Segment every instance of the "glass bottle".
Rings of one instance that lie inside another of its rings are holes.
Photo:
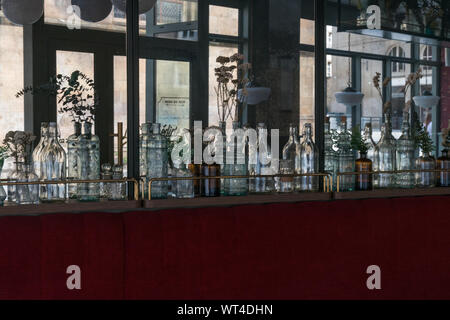
[[[110,195],[109,199],[115,201],[121,201],[126,200],[127,192],[127,184],[124,180],[124,182],[115,182],[111,184]],[[124,179],[123,169],[123,165],[114,165],[112,169],[112,179],[115,180],[120,180]]]
[[[9,174],[8,178],[8,182],[16,182],[19,180],[17,180],[19,176],[21,173],[19,170],[19,161],[16,159],[13,164],[13,168]],[[12,185],[8,185],[7,187],[8,203],[12,203],[12,204],[16,203],[17,199],[17,190],[19,186]]]
[[[277,186],[276,188],[278,192],[283,193],[290,193],[294,191],[295,190],[294,179],[295,178],[289,177],[280,177],[277,179]],[[279,167],[280,174],[285,175],[293,175],[295,172],[295,167],[294,163],[292,159],[282,159],[284,160],[280,160]]]
[[[409,113],[404,112],[403,117],[402,130],[402,134],[397,141],[396,156],[396,168],[398,171],[407,170],[414,170],[415,166],[415,149],[416,151],[415,143],[412,137],[411,132],[409,120]],[[396,177],[396,185],[401,188],[413,188],[415,184],[414,173],[398,173]]]
[[[366,157],[367,159],[371,160],[372,164],[372,171],[378,171],[377,152],[377,145],[373,139],[372,130],[372,124],[370,123],[366,123],[364,130],[363,137],[366,142],[367,145],[368,143],[368,149]],[[372,186],[376,185],[376,183],[377,175],[372,175]]]
[[[141,125],[141,133],[140,137],[139,144],[140,174],[141,180],[142,178],[144,182],[143,187],[144,195],[145,199],[148,199],[148,178],[146,177],[148,168],[147,157],[148,150],[152,133],[152,123],[145,123]]]
[[[200,164],[196,164],[192,163],[188,165],[188,168],[190,172],[191,176],[196,177],[200,177],[201,175],[201,169],[202,165]],[[194,195],[196,197],[200,197],[202,192],[201,191],[201,181],[197,179],[193,181],[193,185]]]
[[[92,124],[86,121],[83,125],[84,133],[80,136],[79,140],[78,163],[78,174],[80,180],[98,180],[100,177],[100,142],[98,136],[92,134]],[[90,183],[82,183],[78,184],[77,193],[77,197],[79,201],[98,201],[100,196],[100,183],[92,182]]]
[[[438,158],[437,163],[437,169],[445,170],[449,170],[450,168],[450,163],[449,150],[445,148],[442,152],[442,156]],[[443,187],[449,187],[450,185],[450,172],[446,172],[442,171],[438,173],[438,186]]]
[[[339,128],[339,132],[337,140],[338,156],[338,170],[340,173],[349,172],[354,172],[354,154],[352,150],[351,143],[351,135],[347,128],[347,118],[342,116]],[[344,175],[339,177],[339,191],[354,191],[354,176],[350,175]]]
[[[32,154],[32,159],[35,173],[39,178],[41,174],[42,164],[40,161],[40,156],[43,150],[46,146],[48,142],[48,126],[49,126],[48,122],[42,122],[41,125],[41,137],[39,142]]]
[[[181,199],[194,198],[195,194],[194,193],[194,185],[192,180],[177,180],[175,185],[176,187],[176,197]],[[176,176],[179,178],[184,178],[193,177],[192,173],[187,167],[184,163],[181,163],[179,167],[175,169],[176,171]]]
[[[367,153],[363,152],[360,152],[360,157],[356,160],[355,165],[355,172],[362,173],[357,175],[356,174],[355,190],[360,191],[372,190],[373,186],[373,176],[370,174],[361,174],[364,172],[372,172],[372,161],[367,158]]]
[[[270,176],[274,174],[272,166],[270,146],[268,144],[268,131],[266,125],[263,123],[259,123],[257,127],[258,139],[258,152],[256,157],[256,161],[255,174],[263,176]],[[260,177],[255,179],[255,192],[260,193],[270,193],[275,190],[274,177]]]
[[[378,158],[378,167],[380,172],[387,171],[394,171],[396,168],[396,141],[392,134],[392,128],[390,114],[386,112],[385,116],[384,131],[382,129],[382,135],[380,140],[377,146]],[[378,175],[378,179],[377,188],[391,188],[395,186],[395,174],[391,173],[382,173]]]
[[[254,176],[256,175],[258,159],[258,149],[257,134],[255,130],[250,125],[245,125],[244,128],[246,139],[248,138],[249,144],[246,143],[245,150],[247,166],[249,176]],[[249,193],[256,193],[257,178],[249,178],[248,183]],[[253,142],[251,136],[252,134],[257,137],[253,137]]]
[[[219,197],[221,193],[220,189],[221,179],[203,179],[201,182],[201,193],[202,197]],[[220,165],[215,163],[209,165],[203,162],[201,169],[201,175],[205,177],[211,177],[220,176]]]
[[[77,122],[74,122],[74,133],[67,138],[67,159],[68,163],[67,170],[67,180],[78,180],[78,167],[77,163],[78,159],[79,139],[81,135],[81,123]],[[77,199],[77,184],[73,183],[68,183],[68,195],[69,199]]]
[[[4,205],[4,201],[6,200],[7,196],[6,192],[5,191],[3,186],[0,186],[0,207]],[[2,158],[0,158],[0,178],[1,176],[1,175],[4,163],[4,159]]]
[[[157,178],[168,178],[168,143],[165,137],[161,135],[161,126],[158,122],[152,125],[152,135],[149,142],[146,161],[147,165],[147,173],[146,175],[148,179]],[[168,194],[168,181],[157,181],[152,183],[151,190],[151,195],[152,199],[166,199]]]
[[[107,200],[111,198],[111,190],[112,188],[111,183],[106,182],[102,182],[100,185],[100,199],[105,200]],[[108,163],[101,165],[101,180],[105,180],[105,181],[114,179],[113,178],[112,170],[112,166]]]
[[[39,160],[42,163],[41,168],[40,181],[58,181],[66,179],[66,154],[59,142],[58,135],[57,124],[54,122],[50,122],[48,130],[48,142],[42,151]],[[66,187],[65,183],[60,183],[58,184],[40,185],[40,198],[41,202],[58,202],[65,201],[66,195]]]
[[[328,116],[325,123],[324,138],[324,172],[331,174],[333,179],[333,183],[332,190],[335,190],[336,184],[336,175],[338,168],[337,158],[337,154],[333,147],[334,143],[331,132],[330,127],[330,120]]]
[[[301,155],[300,147],[300,143],[298,137],[298,128],[291,124],[289,126],[289,139],[283,148],[282,152],[282,156],[283,160],[291,160],[294,165],[294,170],[296,174],[301,174],[301,160],[300,153]],[[298,192],[301,188],[301,181],[300,177],[294,177],[294,189]]]
[[[300,165],[302,174],[314,174],[318,173],[319,157],[319,153],[317,148],[313,141],[312,136],[312,127],[311,123],[306,123],[304,126],[304,139],[301,145],[300,150],[301,163]],[[301,182],[301,191],[312,191],[316,192],[319,188],[319,181],[317,176],[300,176]]]
[[[416,180],[416,186],[423,188],[434,187],[436,184],[436,172],[419,172],[415,174]],[[416,160],[416,170],[436,170],[436,161],[434,157],[432,157],[429,152],[424,154]]]
[[[17,186],[16,193],[16,203],[21,205],[28,204],[39,204],[39,184],[30,184],[28,185],[23,185]],[[38,182],[39,180],[38,176],[34,172],[33,164],[21,162],[17,165],[19,166],[18,171],[17,182]]]
[[[243,135],[243,130],[239,128],[239,123],[236,121],[233,122],[233,131],[226,149],[226,162],[223,167],[222,175],[229,176],[247,176],[247,165],[245,159],[245,135]],[[248,190],[248,186],[247,179],[243,178],[238,178],[234,179],[224,179],[224,196],[243,196],[247,194]]]

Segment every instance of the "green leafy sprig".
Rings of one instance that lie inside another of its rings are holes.
[[[353,149],[353,150],[357,150],[361,153],[367,153],[370,147],[370,144],[366,142],[368,141],[362,136],[361,132],[360,127],[358,124],[357,126],[353,127],[352,131],[351,140],[351,145]]]

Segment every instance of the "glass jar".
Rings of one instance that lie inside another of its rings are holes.
[[[449,150],[445,148],[442,152],[442,156],[438,158],[437,163],[437,169],[440,170],[449,170],[450,168],[450,163]],[[438,173],[438,186],[443,187],[449,187],[450,185],[450,172],[446,172],[442,171]]]
[[[78,164],[78,174],[80,180],[98,180],[100,177],[100,142],[98,136],[92,134],[92,124],[88,122],[83,123],[84,132],[79,139]],[[98,201],[100,196],[100,183],[92,182],[90,183],[82,183],[78,184],[77,193],[77,197],[79,201]]]
[[[78,167],[77,163],[78,159],[79,139],[81,135],[81,123],[77,122],[74,122],[74,133],[67,138],[67,159],[68,163],[67,170],[67,180],[75,180],[79,179],[78,174]],[[68,199],[77,199],[77,184],[73,183],[68,183]]]
[[[268,144],[268,131],[266,125],[263,123],[259,123],[257,127],[258,139],[258,151],[256,157],[255,175],[268,176],[275,175],[272,167],[271,152],[270,147]],[[275,191],[274,177],[259,177],[255,179],[255,192],[260,193],[270,193]]]
[[[220,183],[221,183],[220,179],[203,179],[201,182],[201,193],[202,197],[219,197],[221,193]],[[220,165],[215,163],[209,165],[204,163],[201,168],[201,175],[204,177],[213,177],[220,176]]]
[[[149,142],[146,161],[147,167],[147,173],[146,175],[148,179],[157,178],[168,178],[168,143],[165,137],[161,135],[161,126],[158,122],[152,125],[152,135]],[[157,181],[152,183],[151,190],[151,195],[152,199],[166,199],[168,194],[168,181]]]
[[[304,138],[300,148],[301,159],[301,163],[300,165],[302,174],[317,174],[319,170],[318,171],[319,159],[319,153],[317,148],[312,138],[312,126],[309,122],[304,125],[304,130],[303,134]],[[317,176],[303,176],[299,178],[301,182],[300,191],[308,191],[317,192],[319,188],[319,180]]]
[[[113,178],[112,170],[112,166],[108,163],[101,165],[101,180],[105,180],[105,182],[104,182],[100,183],[100,199],[105,200],[107,200],[111,198],[111,190],[112,188],[111,183],[106,182],[106,181],[114,179]]]
[[[332,190],[335,190],[336,186],[336,174],[338,170],[338,164],[337,160],[338,160],[337,154],[333,147],[334,144],[330,127],[330,120],[328,116],[325,123],[324,138],[324,172],[331,174],[333,179],[333,183]]]
[[[423,188],[434,187],[436,184],[436,172],[419,172],[415,174],[416,180],[416,186]],[[430,155],[429,153],[425,153],[424,155],[416,159],[416,170],[436,170],[436,162],[435,158]]]
[[[396,141],[392,134],[392,127],[389,113],[385,113],[385,119],[384,130],[382,130],[382,135],[380,140],[377,146],[378,157],[377,158],[379,171],[382,172],[391,171],[389,172],[395,171],[396,167]],[[377,188],[393,188],[395,185],[395,173],[380,173],[378,176]]]
[[[35,174],[39,177],[41,176],[42,165],[40,157],[42,152],[45,148],[48,143],[48,131],[49,123],[47,122],[42,122],[41,124],[41,128],[40,132],[41,136],[40,140],[38,144],[34,150],[32,154],[32,158],[34,169]]]
[[[239,126],[238,122],[234,120],[232,134],[226,148],[226,162],[223,167],[222,175],[229,176],[247,176],[247,165],[245,159],[245,138],[244,131]],[[243,196],[247,194],[248,190],[248,186],[247,179],[243,178],[222,179],[224,184],[223,188],[224,192],[223,195],[228,196]]]
[[[367,153],[360,152],[360,157],[356,160],[355,165],[355,172],[362,173],[357,175],[356,174],[355,190],[360,191],[372,190],[373,186],[373,174],[361,174],[367,172],[372,172],[372,161],[367,158]]]
[[[111,183],[110,194],[109,200],[116,201],[121,201],[126,200],[127,194],[127,184],[124,180],[123,182],[117,182]],[[121,165],[114,165],[112,169],[112,179],[115,180],[123,180],[124,178],[123,170],[123,166]]]
[[[339,173],[354,172],[355,157],[351,146],[351,135],[347,128],[347,118],[342,116],[339,128],[339,133],[337,138],[338,158],[338,169]],[[355,183],[355,177],[351,175],[344,175],[339,177],[339,191],[353,191]]]
[[[148,168],[147,157],[148,149],[150,145],[151,136],[152,132],[152,123],[145,123],[141,125],[141,133],[139,141],[139,157],[140,161],[139,170],[141,179],[144,181],[143,188],[144,195],[145,199],[148,199],[148,178],[146,177]]]
[[[30,184],[28,185],[18,185],[16,189],[16,203],[21,205],[30,204],[39,204],[39,184]],[[32,164],[18,163],[18,169],[17,182],[33,182],[35,183],[39,181],[38,176],[34,173],[34,169]]]
[[[59,142],[59,137],[56,123],[50,121],[48,131],[48,142],[42,151],[39,158],[41,165],[40,181],[60,181],[66,179],[66,154]],[[49,185],[41,184],[40,187],[40,198],[41,202],[61,202],[66,200],[66,183],[59,183],[57,184],[47,184]]]
[[[300,156],[301,152],[300,147],[300,143],[298,137],[298,128],[291,124],[289,126],[289,137],[288,141],[283,148],[282,152],[282,156],[283,160],[291,160],[294,166],[295,173],[300,174],[301,172],[301,158]],[[298,192],[301,188],[301,181],[300,177],[294,177],[294,187]],[[281,169],[281,163],[280,165],[280,171]]]
[[[411,132],[409,121],[409,113],[405,112],[403,115],[402,134],[397,141],[396,156],[396,168],[398,171],[407,170],[414,170],[415,166],[415,149],[416,151],[415,143],[412,137]],[[397,187],[404,188],[413,188],[415,185],[415,180],[414,173],[398,173],[396,177],[396,183]]]
[[[276,178],[276,188],[277,192],[282,193],[290,193],[294,191],[295,189],[295,181],[294,177],[282,177],[284,176]],[[293,175],[295,172],[295,165],[293,160],[291,159],[284,159],[279,161],[279,173],[282,175]]]
[[[175,189],[176,197],[180,199],[194,198],[195,194],[194,193],[194,184],[192,180],[177,180],[174,184],[176,188]],[[183,163],[177,168],[173,170],[176,170],[176,177],[180,178],[184,178],[193,177],[193,176],[192,172],[188,169],[184,163]]]

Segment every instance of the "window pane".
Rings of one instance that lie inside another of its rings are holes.
[[[90,53],[77,52],[67,51],[57,51],[57,73],[69,76],[75,71],[77,70],[83,73],[89,77],[89,78],[94,79],[94,54]],[[69,114],[66,113],[62,114],[58,112],[57,117],[58,127],[61,135],[61,139],[65,139],[74,132],[72,119]],[[58,110],[62,107],[62,103],[57,105]],[[66,148],[65,143],[62,147]]]
[[[198,13],[198,5],[197,0],[158,0],[156,4],[155,13],[155,20],[157,25],[176,23],[184,22],[197,21]]]
[[[302,19],[304,18],[300,19],[300,42],[301,44],[314,45],[315,43],[315,24],[314,20],[304,19]]]
[[[14,25],[3,18],[3,14],[0,10],[0,103],[0,145],[8,131],[24,130],[24,97],[16,98],[15,94],[22,89],[24,85],[23,48],[23,27]],[[7,177],[12,163],[12,159],[8,159],[2,171],[2,179]]]
[[[239,36],[239,9],[211,5],[209,8],[210,13],[209,22],[209,32],[213,34],[219,34],[233,36]]]
[[[216,79],[214,70],[217,66],[216,58],[220,56],[230,56],[238,52],[238,46],[233,44],[226,44],[222,43],[212,42],[209,48],[209,125],[218,125],[219,119],[217,104],[217,96],[214,89],[216,85]],[[229,126],[231,126],[232,119],[228,119],[227,124]]]
[[[347,116],[348,123],[348,127],[351,128],[351,110],[344,105],[336,102],[335,93],[343,90],[351,83],[352,73],[351,59],[347,57],[343,57],[330,55],[327,55],[326,61],[327,65],[327,79],[326,83],[327,101],[327,114],[330,118],[331,122],[331,127],[335,128],[339,122],[339,118],[344,115]]]
[[[406,81],[406,77],[411,73],[411,64],[401,64],[403,68],[399,68],[397,63],[392,63],[391,71],[392,73],[392,95],[391,99],[392,107],[392,119],[393,135],[397,140],[401,135],[401,129],[403,118],[403,112],[405,108],[405,103],[411,99],[411,90],[408,90],[406,97],[402,90],[405,85]]]
[[[315,73],[315,57],[314,52],[308,52],[302,51],[300,54],[300,98],[300,128],[304,128],[303,127],[305,123],[311,123],[314,130],[315,98],[314,100],[315,94],[315,81],[314,77]]]
[[[436,75],[437,69],[436,67],[422,66],[419,67],[422,69],[423,77],[420,81],[419,90],[418,95],[424,95],[424,93],[435,95],[436,88],[436,84],[433,80],[435,75]],[[417,107],[419,118],[426,127],[427,131],[431,137],[434,137],[436,133],[440,132],[441,129],[439,124],[434,128],[435,132],[433,132],[433,116],[433,112],[432,108],[427,108]]]
[[[377,72],[381,74],[381,79],[384,79],[383,70],[383,65],[382,61],[377,60],[361,59],[361,91],[364,95],[362,106],[362,111],[361,128],[364,128],[366,123],[372,123],[373,138],[376,143],[380,139],[381,134],[380,127],[382,119],[382,105],[383,103],[378,91],[374,86],[373,79]]]

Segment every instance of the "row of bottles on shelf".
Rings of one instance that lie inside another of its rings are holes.
[[[317,176],[289,177],[271,177],[279,173],[287,175],[300,174],[316,174],[318,170],[318,151],[313,141],[311,124],[306,124],[304,130],[303,141],[299,143],[298,130],[294,126],[290,125],[290,138],[283,150],[283,158],[279,160],[272,157],[270,146],[266,143],[268,135],[268,129],[264,123],[258,123],[257,128],[257,134],[258,140],[256,146],[251,147],[243,143],[227,141],[224,122],[219,127],[223,141],[219,145],[217,140],[211,139],[209,147],[216,151],[222,146],[224,160],[229,155],[235,158],[220,162],[194,164],[182,157],[182,160],[173,161],[173,167],[169,166],[168,149],[167,140],[162,136],[160,124],[154,124],[146,123],[141,126],[140,145],[140,171],[141,177],[145,177],[144,190],[144,197],[148,198],[149,180],[155,178],[166,178],[170,176],[178,178],[207,177],[225,177],[217,178],[190,180],[156,181],[151,182],[151,199],[161,199],[173,197],[180,198],[234,196],[242,196],[251,193],[291,192],[296,191],[318,191],[319,181]],[[180,133],[181,145],[191,146],[190,135]],[[233,130],[242,129],[247,131],[250,127],[240,128],[238,122],[233,122]],[[241,178],[248,175],[255,178]]]
[[[351,134],[347,128],[347,122],[346,117],[342,117],[337,133],[333,136],[328,118],[325,127],[325,148],[324,152],[325,162],[325,171],[333,174],[333,189],[337,190],[337,173],[353,172],[362,173],[355,175],[339,175],[339,191],[363,190],[398,188],[430,187],[439,186],[449,187],[450,174],[448,171],[432,172],[426,170],[450,170],[450,160],[447,149],[443,149],[442,156],[436,161],[428,152],[418,157],[419,151],[412,135],[409,119],[409,113],[405,112],[403,118],[402,133],[398,141],[392,136],[392,127],[389,112],[385,116],[385,122],[381,127],[381,137],[378,143],[375,143],[372,137],[372,128],[370,123],[364,128],[364,139],[368,146],[367,152],[360,152],[360,156],[357,160],[351,144]],[[394,171],[423,170],[423,172],[396,172]],[[374,174],[364,174],[364,172],[377,172],[377,171],[386,173]]]

